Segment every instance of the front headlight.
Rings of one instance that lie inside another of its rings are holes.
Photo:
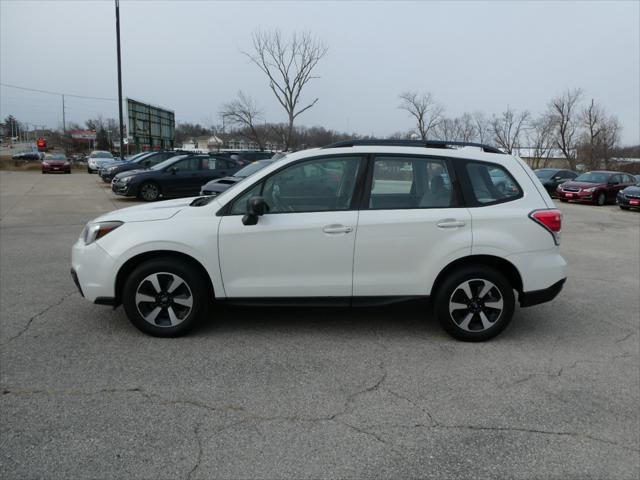
[[[88,245],[99,239],[103,237],[117,228],[124,223],[120,221],[105,221],[107,222],[88,223],[85,227],[81,235],[85,244]]]
[[[592,188],[585,189],[582,191],[589,193],[593,193],[596,189],[596,187],[592,187]]]
[[[132,178],[132,176],[128,176],[126,177],[120,178],[119,181],[123,183],[128,183]]]

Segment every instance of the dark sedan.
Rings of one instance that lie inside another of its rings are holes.
[[[607,203],[614,203],[618,192],[623,189],[636,183],[634,178],[630,175],[621,172],[609,171],[591,171],[578,176],[573,180],[561,184],[557,189],[556,193],[559,199],[564,202],[571,201],[586,202],[601,206]]]
[[[57,172],[71,174],[71,165],[66,155],[62,154],[46,154],[44,160],[42,161],[41,168],[43,174],[48,173]]]
[[[545,168],[541,169],[538,169],[534,172],[542,184],[550,195],[550,196],[554,197],[556,194],[557,187],[561,184],[574,179],[579,175],[577,173],[570,170],[557,169],[553,168]]]
[[[197,196],[199,192],[201,185],[211,180],[231,175],[241,168],[240,162],[227,158],[222,158],[210,155],[187,154],[173,157],[146,170],[131,170],[116,175],[111,183],[113,193],[125,196],[136,196],[146,201],[154,201],[160,198]]]
[[[117,174],[127,171],[143,169],[147,169],[179,154],[174,151],[159,151],[155,152],[145,152],[137,154],[124,162],[121,162],[110,165],[100,170],[100,175],[104,182],[110,183]]]
[[[630,186],[623,189],[618,193],[616,201],[620,208],[624,210],[628,210],[632,208],[636,209],[640,209],[640,180],[635,184],[637,185]]]
[[[238,171],[232,176],[216,179],[209,182],[202,186],[200,191],[200,195],[208,195],[215,196],[221,193],[245,178],[273,163],[273,160],[259,160],[261,161],[256,161]]]

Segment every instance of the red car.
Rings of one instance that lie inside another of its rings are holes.
[[[47,154],[42,162],[42,174],[54,172],[63,172],[69,174],[71,173],[71,165],[66,155],[62,154]]]
[[[630,175],[621,172],[609,171],[592,171],[581,174],[577,177],[558,186],[556,192],[558,198],[563,202],[571,201],[582,202],[586,202],[601,206],[607,203],[615,203],[617,194],[621,190],[627,187],[635,184],[634,178]]]

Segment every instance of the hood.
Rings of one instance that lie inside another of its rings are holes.
[[[135,222],[165,220],[171,218],[187,206],[193,201],[194,197],[185,198],[156,202],[149,204],[138,205],[113,211],[103,215],[93,220],[93,222],[102,221],[109,221],[116,220],[125,222]]]
[[[582,189],[598,187],[606,186],[608,184],[604,183],[596,183],[584,182],[568,181],[560,185],[563,187],[573,187]]]
[[[632,185],[634,186],[629,186],[621,190],[622,193],[627,194],[640,195],[640,185]]]
[[[63,165],[69,162],[66,160],[44,160],[43,162],[48,164],[51,165]]]
[[[134,169],[132,170],[127,170],[123,172],[117,174],[115,178],[122,178],[127,177],[134,176],[140,173],[147,172],[150,170],[142,169]]]

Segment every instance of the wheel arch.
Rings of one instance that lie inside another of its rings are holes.
[[[205,267],[197,260],[191,256],[181,252],[170,250],[154,250],[136,255],[126,261],[119,269],[116,276],[115,285],[115,297],[114,308],[122,303],[122,293],[126,280],[133,270],[146,261],[159,258],[170,258],[182,260],[197,269],[206,280],[208,288],[213,298],[215,297],[215,292],[211,278]]]
[[[441,283],[451,272],[459,268],[466,267],[470,265],[482,265],[491,267],[503,274],[515,290],[520,294],[523,292],[523,283],[522,278],[517,268],[510,262],[503,258],[491,255],[470,255],[454,260],[442,269],[434,281],[432,289],[431,296],[435,295]]]

